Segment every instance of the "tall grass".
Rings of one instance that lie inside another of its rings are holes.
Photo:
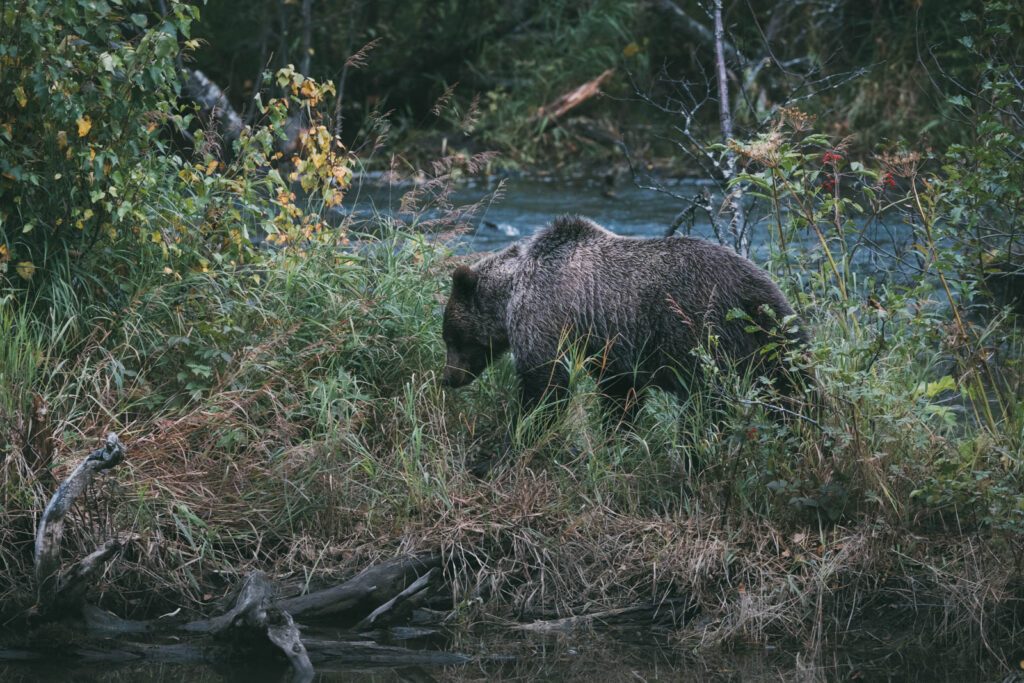
[[[1020,633],[1021,407],[1004,391],[994,427],[971,403],[982,398],[962,387],[946,309],[934,304],[929,287],[868,286],[828,259],[803,263],[803,281],[784,278],[814,331],[806,363],[823,392],[822,404],[799,419],[778,419],[771,388],[704,355],[706,384],[682,401],[653,391],[632,429],[608,419],[586,357],[566,349],[571,389],[562,406],[548,405],[517,420],[516,375],[506,359],[462,391],[445,391],[436,380],[443,358],[439,315],[454,257],[443,244],[382,217],[344,249],[314,241],[263,254],[254,264],[177,272],[143,268],[123,298],[80,297],[72,286],[53,290],[51,313],[7,299],[0,303],[0,445],[3,455],[0,603],[11,613],[30,603],[31,528],[52,487],[31,454],[44,436],[56,446],[49,468],[57,478],[106,431],[118,431],[130,448],[126,464],[95,486],[66,542],[68,557],[90,551],[115,532],[138,536],[104,577],[101,603],[121,614],[137,615],[180,606],[199,612],[249,569],[260,568],[310,585],[398,552],[440,549],[448,558],[453,601],[462,619],[562,616],[596,608],[681,598],[703,615],[678,633],[689,644],[707,644],[790,636],[816,641],[845,634],[893,607],[913,609],[918,625],[957,643],[1007,643]],[[978,338],[1002,336],[1006,355],[1019,357],[1007,319],[977,328]],[[506,450],[512,450],[483,480],[468,473],[471,462]],[[33,422],[37,394],[47,404],[48,420]],[[823,219],[818,227],[826,244],[841,237]],[[785,222],[794,212],[774,217],[781,231],[806,228]],[[999,371],[1012,378],[1020,370],[1008,362]]]
[[[43,389],[53,415],[57,477],[101,433],[114,428],[130,446],[128,463],[94,491],[68,549],[72,553],[90,549],[116,529],[140,536],[109,572],[102,601],[122,613],[144,613],[180,602],[195,610],[222,592],[233,577],[255,566],[310,581],[353,570],[393,552],[440,548],[453,559],[453,587],[466,617],[564,615],[581,609],[684,596],[710,618],[688,636],[701,642],[831,633],[862,613],[862,600],[940,604],[937,620],[951,634],[997,633],[983,615],[1010,603],[1017,536],[993,537],[973,508],[952,508],[922,500],[921,485],[985,440],[994,449],[1013,447],[1015,439],[949,417],[953,409],[921,387],[945,371],[943,354],[925,352],[918,310],[896,311],[887,324],[891,341],[879,349],[877,326],[844,324],[849,311],[812,307],[814,368],[832,403],[815,421],[781,421],[764,408],[764,386],[723,370],[709,392],[695,392],[683,402],[653,392],[632,430],[609,426],[585,359],[567,354],[573,390],[560,410],[525,415],[511,435],[512,453],[483,481],[467,473],[467,462],[502,448],[516,409],[514,372],[505,360],[461,393],[442,390],[435,378],[443,357],[437,312],[450,269],[446,248],[392,228],[345,253],[318,247],[269,255],[260,267],[169,277],[146,286],[116,315],[95,318],[78,354],[63,359],[49,345],[66,334],[34,325],[8,305],[2,323],[18,333],[4,336],[2,351],[22,393],[4,392],[6,415],[25,410],[25,391]],[[2,546],[4,604],[25,604],[31,520],[41,506],[46,487],[28,484],[16,435],[7,442],[5,508],[9,538]],[[985,575],[987,592],[967,594],[956,588],[976,579],[979,536],[993,559]],[[916,597],[884,577],[913,584]],[[976,463],[990,458],[972,450]]]

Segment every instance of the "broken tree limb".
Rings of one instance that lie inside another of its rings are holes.
[[[595,78],[564,94],[552,102],[539,108],[535,115],[531,117],[531,121],[546,120],[552,121],[559,118],[571,110],[599,93],[601,85],[607,81],[614,73],[614,69],[607,69]]]
[[[41,613],[60,601],[60,583],[58,579],[60,564],[59,556],[63,533],[65,517],[75,502],[89,485],[96,473],[113,468],[123,461],[125,449],[116,434],[110,433],[106,438],[105,445],[89,454],[57,489],[44,510],[37,528],[34,551],[34,564],[38,603]],[[121,545],[115,544],[110,547],[101,548],[80,563],[79,567],[88,560],[84,568],[85,576],[95,574],[96,568],[115,554]],[[78,580],[69,584],[77,588],[82,582]]]
[[[311,681],[314,671],[307,652],[301,640],[301,634],[290,614],[276,605],[274,600],[275,588],[263,572],[256,571],[246,576],[233,607],[226,614],[210,619],[193,622],[184,626],[184,630],[197,633],[208,633],[218,638],[234,640],[241,638],[246,645],[251,645],[252,641],[264,636],[284,653],[295,671],[297,681]]]
[[[568,632],[600,626],[611,628],[640,628],[662,623],[681,624],[696,614],[695,608],[681,600],[670,600],[656,605],[642,605],[624,608],[612,609],[593,613],[550,620],[538,620],[528,623],[514,625],[514,629],[542,633],[557,633]]]
[[[70,608],[81,607],[87,590],[92,584],[95,577],[112,558],[119,554],[128,542],[137,540],[138,536],[133,534],[128,536],[109,539],[98,548],[60,575],[57,585],[54,599],[64,606]]]
[[[422,575],[434,568],[441,566],[442,559],[440,553],[397,558],[372,566],[343,584],[319,591],[281,600],[279,606],[294,616],[306,619],[351,615],[364,609],[369,610],[384,603],[402,591]]]
[[[431,568],[401,592],[377,608],[357,624],[357,630],[375,626],[382,616],[392,612],[399,606],[407,602],[413,597],[425,590],[437,568]]]

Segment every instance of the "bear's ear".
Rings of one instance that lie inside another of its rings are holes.
[[[478,275],[471,270],[468,266],[459,265],[453,273],[453,290],[463,294],[470,295],[475,291],[478,281]]]

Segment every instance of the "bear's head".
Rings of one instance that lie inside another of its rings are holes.
[[[496,301],[489,301],[487,289],[481,282],[483,276],[462,264],[453,273],[451,293],[444,311],[442,334],[447,349],[446,362],[443,373],[442,382],[445,386],[458,387],[468,384],[488,366],[492,360],[508,349],[509,344],[502,313]]]

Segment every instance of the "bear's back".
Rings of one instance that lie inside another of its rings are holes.
[[[761,273],[759,268],[730,249],[699,238],[687,237],[649,238],[623,237],[609,231],[591,220],[580,216],[567,215],[556,218],[551,225],[538,232],[529,240],[522,253],[529,260],[557,269],[572,261],[582,261],[593,267],[600,267],[607,276],[618,277],[661,271],[661,276],[704,273],[710,276],[718,275],[734,278],[740,274]]]
[[[770,328],[774,324],[770,319],[760,320],[759,308],[767,304],[780,319],[793,313],[792,307],[767,272],[727,247],[694,237],[642,238],[618,236],[584,217],[562,216],[531,238],[520,253],[527,284],[518,297],[517,310],[530,309],[529,318],[557,316],[559,322],[571,317],[581,326],[609,336],[617,334],[632,338],[675,327],[682,318],[700,327],[707,325],[736,338],[734,343],[743,347],[754,341],[742,331],[749,324],[739,320],[727,322],[729,311],[738,308]]]

